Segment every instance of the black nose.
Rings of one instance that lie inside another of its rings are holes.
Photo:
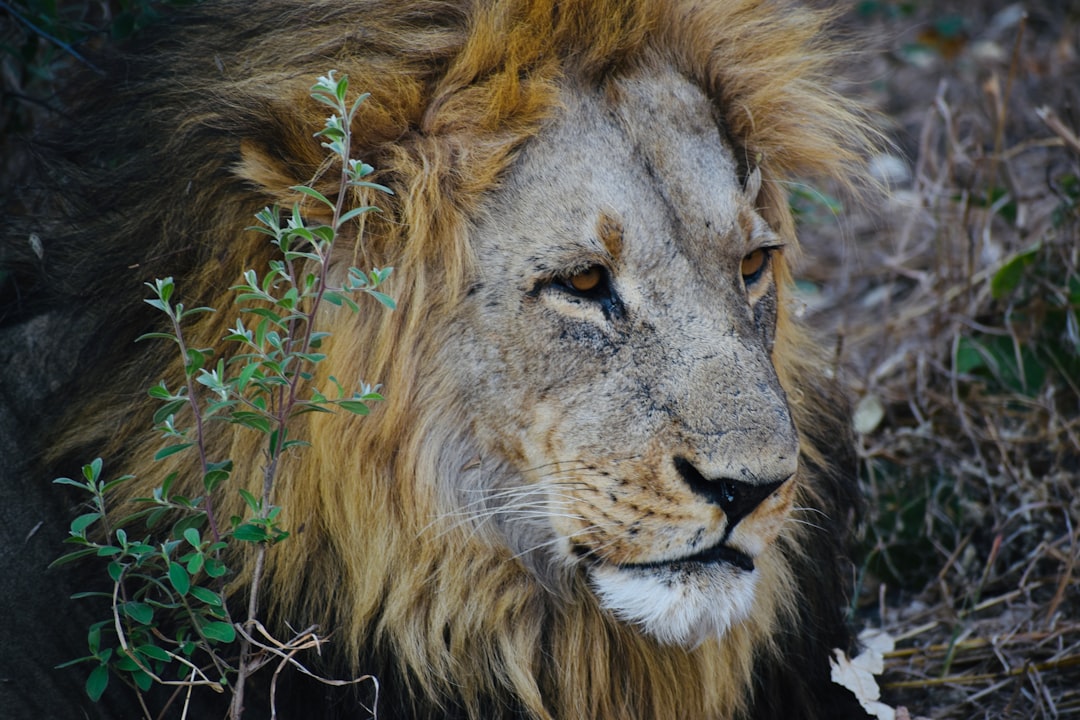
[[[783,484],[784,480],[775,481],[751,482],[726,478],[708,479],[689,461],[681,457],[675,457],[674,462],[677,471],[692,490],[707,500],[720,506],[728,518],[728,528],[732,527],[751,512]]]

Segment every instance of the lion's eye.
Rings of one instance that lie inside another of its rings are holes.
[[[596,289],[604,279],[604,270],[599,266],[592,266],[567,278],[566,283],[575,290],[582,293],[587,293]]]
[[[768,267],[770,258],[772,252],[772,248],[760,248],[750,253],[743,258],[741,265],[741,273],[744,284],[748,288],[756,283],[764,274]]]
[[[588,299],[601,300],[608,298],[611,294],[608,271],[603,265],[595,264],[559,278],[555,282],[571,294]]]
[[[556,290],[559,295],[573,303],[579,305],[583,302],[598,305],[609,319],[619,316],[622,311],[622,305],[613,285],[611,270],[603,264],[597,263],[547,279],[537,290],[546,285]]]

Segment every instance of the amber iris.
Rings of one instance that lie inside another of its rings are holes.
[[[588,292],[597,288],[603,279],[604,272],[602,268],[598,266],[592,266],[567,278],[568,285],[578,292]]]
[[[745,256],[742,261],[741,268],[741,273],[744,281],[747,285],[752,284],[757,281],[765,269],[769,254],[768,249],[760,248]]]

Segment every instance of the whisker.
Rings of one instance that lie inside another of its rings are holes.
[[[801,512],[814,513],[819,515],[825,519],[829,521],[830,516],[819,508],[812,507],[806,506],[797,506],[792,508],[792,512]]]
[[[529,547],[513,555],[513,559],[519,559],[532,552],[552,546],[560,544],[565,541],[569,541],[576,536],[586,533],[601,529],[599,525],[591,525],[583,528],[567,536],[561,536]]]
[[[807,527],[813,528],[817,530],[827,530],[824,526],[809,520],[800,519],[793,514],[784,519],[784,523],[790,523]],[[792,509],[792,513],[799,511],[813,512],[820,516],[826,521],[830,518],[827,514],[814,508],[806,507],[797,507]]]

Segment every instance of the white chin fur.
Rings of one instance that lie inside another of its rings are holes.
[[[592,584],[602,606],[612,611],[622,620],[636,624],[659,642],[694,647],[710,637],[720,637],[730,628],[748,617],[752,609],[758,572],[747,572],[723,565],[658,568],[620,568],[609,564],[590,567]]]

